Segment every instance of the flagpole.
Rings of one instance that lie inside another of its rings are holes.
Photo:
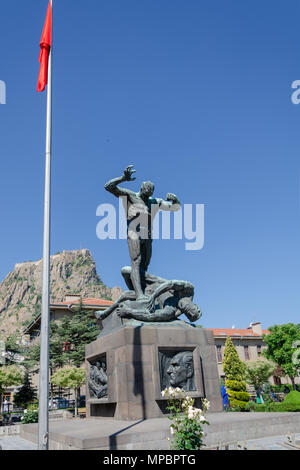
[[[49,55],[48,70],[47,103],[46,136],[46,151],[45,174],[44,218],[43,262],[42,308],[41,319],[40,342],[40,364],[39,387],[39,415],[38,438],[38,450],[48,450],[49,446],[49,351],[50,329],[50,235],[51,183],[51,163],[52,141],[52,44]],[[50,5],[52,9],[52,0]]]

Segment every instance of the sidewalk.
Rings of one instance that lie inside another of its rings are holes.
[[[6,451],[15,450],[37,450],[37,445],[29,441],[25,440],[18,436],[10,436],[8,437],[0,438],[0,450]],[[1,459],[1,452],[0,454],[0,461]]]
[[[159,418],[133,422],[119,421],[108,418],[58,421],[50,422],[50,449],[57,450],[138,450],[169,450],[169,443],[167,439],[170,435],[170,421],[166,418]],[[224,444],[234,445],[238,442],[253,441],[259,442],[263,439],[278,436],[285,438],[289,434],[300,434],[300,413],[208,413],[207,418],[210,425],[203,428],[207,435],[204,441],[208,447]],[[37,444],[37,425],[26,425],[21,427],[21,437]],[[276,445],[275,438],[270,445]]]

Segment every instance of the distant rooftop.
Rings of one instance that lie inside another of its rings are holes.
[[[72,309],[80,304],[81,299],[79,295],[73,295],[69,294],[65,297],[65,301],[50,304],[50,311],[57,309],[65,311],[72,311]],[[90,298],[84,298],[82,301],[82,306],[88,310],[104,310],[112,305],[115,302],[108,300],[104,299]],[[28,334],[34,329],[40,326],[41,319],[41,315],[38,315],[24,330],[24,334]]]
[[[82,304],[85,306],[93,307],[104,306],[109,306],[113,304],[115,302],[108,300],[104,299],[90,298],[84,298],[86,299],[82,299]],[[69,294],[64,302],[57,302],[53,304],[51,304],[50,308],[52,308],[58,306],[66,306],[70,307],[75,304],[78,305],[80,304],[80,297],[75,296],[69,296]]]
[[[206,328],[209,330],[213,331],[214,336],[222,336],[222,337],[226,336],[230,336],[232,337],[236,336],[251,337],[261,337],[263,333],[264,334],[270,334],[269,330],[261,330],[261,334],[258,333],[249,328],[247,329],[235,329],[229,328],[231,329],[211,328]]]

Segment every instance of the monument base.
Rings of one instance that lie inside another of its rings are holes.
[[[109,417],[119,420],[141,420],[162,417],[166,414],[166,407],[167,401],[162,396],[162,392],[170,383],[170,363],[178,353],[188,352],[188,356],[193,360],[192,369],[186,384],[187,394],[195,399],[196,406],[201,408],[201,398],[207,398],[210,402],[210,411],[217,412],[222,411],[222,404],[213,333],[207,330],[199,328],[181,321],[177,321],[165,324],[150,324],[135,322],[129,322],[111,333],[101,337],[86,347],[87,399],[87,418]],[[98,367],[100,376],[104,373],[107,384],[103,384],[102,388],[92,387],[98,381],[93,370]]]

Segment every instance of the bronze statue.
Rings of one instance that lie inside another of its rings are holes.
[[[154,184],[150,182],[145,182],[138,193],[120,187],[119,183],[126,181],[135,181],[133,166],[129,166],[124,172],[123,176],[110,181],[105,185],[105,189],[123,200],[127,214],[128,236],[128,244],[131,261],[131,267],[122,268],[122,274],[129,290],[123,293],[117,302],[103,312],[96,312],[96,317],[100,320],[106,320],[111,314],[113,319],[132,319],[143,322],[169,322],[176,321],[183,314],[192,322],[198,321],[202,314],[200,308],[193,302],[194,292],[194,286],[187,281],[167,280],[151,274],[147,271],[151,260],[152,252],[152,224],[155,216],[159,210],[172,211],[178,211],[181,206],[177,196],[171,193],[167,194],[166,200],[153,198]]]
[[[144,322],[168,322],[176,320],[184,313],[190,322],[194,322],[201,318],[202,313],[199,307],[193,302],[194,292],[194,287],[190,282],[174,280],[169,281],[145,272],[146,290],[145,288],[146,297],[141,300],[136,300],[136,295],[133,290],[131,278],[131,267],[126,267],[122,269],[122,274],[126,283],[130,290],[123,293],[117,301],[110,307],[102,312],[100,311],[96,313],[98,319],[103,320],[115,312],[121,318],[133,319]]]
[[[155,216],[159,210],[172,211],[178,211],[181,207],[178,199],[174,194],[168,193],[165,200],[152,197],[154,193],[154,184],[150,182],[144,182],[138,193],[132,191],[118,186],[121,183],[127,181],[129,182],[137,180],[131,176],[136,172],[132,166],[128,166],[121,177],[111,180],[105,185],[105,189],[117,197],[122,197],[126,205],[128,232],[128,244],[132,267],[131,278],[134,290],[136,294],[136,300],[145,300],[145,296],[144,292],[145,286],[145,274],[148,269],[152,255],[152,224]]]

